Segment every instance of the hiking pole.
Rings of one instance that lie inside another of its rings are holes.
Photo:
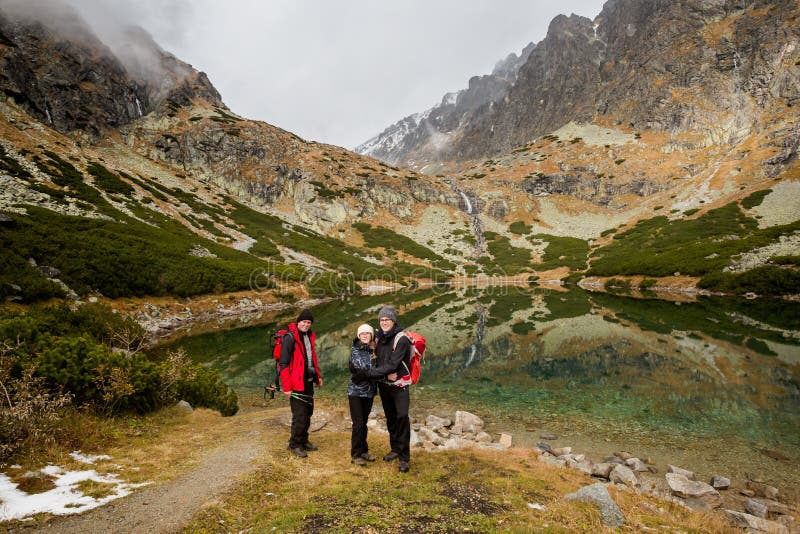
[[[303,395],[293,392],[292,392],[290,396],[291,397],[295,399],[310,405],[313,406],[313,402],[310,401],[302,398],[300,395]]]

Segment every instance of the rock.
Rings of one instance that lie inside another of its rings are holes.
[[[590,486],[583,487],[575,493],[567,494],[564,499],[591,503],[599,509],[603,525],[613,528],[619,528],[624,524],[625,518],[621,511],[608,492],[604,484],[597,483]]]
[[[632,469],[635,472],[643,472],[650,471],[648,467],[643,461],[638,458],[630,458],[625,461],[625,465]]]
[[[512,445],[512,435],[510,434],[505,433],[501,433],[499,441],[500,444],[509,449]]]
[[[696,480],[694,472],[672,465],[668,464],[667,467],[667,473],[673,473],[681,475],[692,481]]]
[[[189,412],[193,412],[193,410],[192,406],[188,402],[184,400],[181,400],[177,402],[176,406],[179,410]]]
[[[606,462],[593,464],[591,475],[594,476],[609,479],[610,474],[613,469],[617,464]]]
[[[469,412],[463,411],[456,411],[454,424],[462,426],[463,431],[476,433],[483,429],[484,423],[481,418]]]
[[[420,438],[418,432],[411,430],[410,435],[410,447],[418,447],[422,446],[423,441]]]
[[[477,443],[478,448],[499,451],[504,451],[508,448],[500,443]]]
[[[463,434],[463,429],[462,425],[458,424],[453,424],[450,428],[450,434],[452,435],[456,435],[458,436]]]
[[[466,439],[455,437],[451,437],[450,439],[446,440],[442,447],[445,450],[454,450],[472,447],[474,444],[474,442]]]
[[[426,426],[435,431],[445,427],[449,427],[452,423],[450,419],[443,418],[433,415],[428,415],[425,422]]]
[[[744,502],[744,509],[747,513],[757,517],[766,519],[768,515],[768,509],[767,505],[761,502],[756,499],[751,498],[747,498]]]
[[[685,476],[677,473],[668,473],[665,475],[668,484],[673,494],[683,498],[695,498],[703,500],[713,507],[717,507],[721,505],[722,501],[719,492],[709,485],[703,482],[690,480]]]
[[[778,489],[772,486],[766,484],[762,482],[753,480],[747,480],[747,488],[755,492],[755,496],[764,497],[770,499],[776,499],[779,493]]]
[[[631,458],[633,458],[633,455],[627,452],[623,451],[617,451],[619,452],[614,452],[614,456],[615,456],[625,461]]]
[[[608,456],[603,459],[603,462],[606,463],[620,464],[624,464],[624,459],[623,461],[620,457],[614,456]]]
[[[769,515],[790,515],[790,511],[789,507],[782,503],[774,500],[768,499],[761,501],[766,505],[768,509]]]
[[[427,427],[421,427],[418,432],[419,437],[423,441],[430,441],[435,445],[440,446],[445,444],[445,439],[429,428]]]
[[[549,440],[554,440],[558,438],[558,436],[554,434],[542,434],[538,437],[540,437],[540,439]]]
[[[544,511],[546,510],[545,506],[538,503],[527,503],[527,508],[532,509],[540,511]]]
[[[639,484],[638,480],[631,469],[621,464],[616,464],[609,474],[609,481],[616,483],[622,483],[631,488]]]
[[[442,427],[435,430],[436,433],[444,438],[448,438],[450,437],[450,433],[446,428]]]
[[[744,496],[749,497],[753,497],[755,496],[755,492],[751,490],[743,489],[739,491],[739,493]]]
[[[560,467],[566,467],[566,461],[562,458],[557,458],[548,454],[544,454],[538,457],[540,461],[549,465]]]
[[[571,453],[572,448],[570,447],[561,447],[559,448],[555,448],[551,450],[551,453],[555,456],[563,456]]]
[[[475,441],[479,443],[489,443],[493,440],[492,439],[491,435],[483,431],[476,436]]]
[[[536,446],[539,451],[549,453],[553,450],[552,449],[549,444],[541,442],[538,442]]]
[[[737,526],[741,528],[746,529],[750,532],[766,533],[771,534],[789,534],[789,529],[784,525],[775,521],[771,521],[748,514],[732,510],[723,510],[731,521]]]
[[[87,299],[89,303],[96,303],[98,302],[98,298],[94,296],[91,296]]]
[[[711,478],[710,485],[718,490],[723,490],[729,488],[731,483],[730,479],[717,475],[716,475]]]

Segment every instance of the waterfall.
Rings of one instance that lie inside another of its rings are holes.
[[[472,205],[469,198],[464,192],[459,190],[458,192],[461,196],[465,203],[466,208],[466,212],[468,215],[472,215]]]
[[[45,106],[45,110],[46,114],[47,122],[52,125],[53,124],[50,112],[49,113],[49,108],[46,104]]]
[[[477,307],[478,317],[478,321],[476,327],[475,341],[469,347],[469,355],[465,363],[460,368],[460,370],[464,370],[474,362],[476,357],[485,352],[483,345],[487,321],[487,309],[479,303]]]
[[[140,101],[137,96],[136,98],[135,96],[135,102],[137,109],[139,118],[140,117],[144,116],[143,115],[142,109]]]

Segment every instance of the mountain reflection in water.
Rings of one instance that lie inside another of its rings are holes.
[[[358,325],[366,321],[377,327],[377,311],[386,302],[397,306],[401,324],[426,335],[428,346],[421,382],[412,393],[412,412],[450,414],[456,409],[470,410],[484,417],[497,430],[512,429],[517,443],[534,444],[540,431],[557,431],[566,445],[585,446],[605,454],[616,446],[701,470],[713,467],[733,476],[761,475],[785,487],[799,479],[800,456],[800,306],[783,300],[703,297],[689,303],[583,291],[506,286],[494,288],[404,292],[334,301],[314,308],[319,357],[326,384],[320,395],[343,398],[346,386],[349,346]],[[272,333],[295,318],[296,311],[252,319],[251,325],[230,327],[176,340],[195,359],[219,368],[229,383],[245,397],[255,395],[275,376],[270,347]]]

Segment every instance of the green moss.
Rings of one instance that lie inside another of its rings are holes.
[[[521,235],[530,233],[532,227],[528,225],[521,221],[517,221],[509,224],[509,231],[516,234]]]

